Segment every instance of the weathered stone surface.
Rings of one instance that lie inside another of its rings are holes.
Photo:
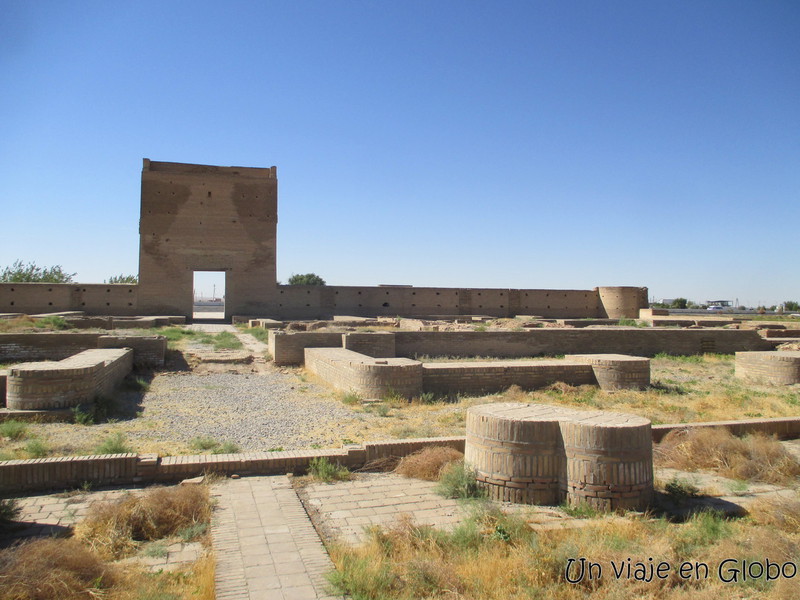
[[[465,461],[476,470],[478,481],[494,500],[533,504],[558,504],[565,500],[572,505],[586,503],[600,510],[643,509],[650,503],[653,493],[653,477],[651,427],[650,421],[642,417],[607,411],[586,411],[536,404],[512,403],[497,403],[473,407],[467,410]]]

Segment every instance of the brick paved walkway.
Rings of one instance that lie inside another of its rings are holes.
[[[435,492],[437,483],[407,478],[395,474],[367,473],[358,475],[355,479],[334,484],[310,483],[299,491],[317,524],[327,539],[338,539],[349,544],[358,544],[366,539],[366,528],[373,526],[391,526],[404,514],[410,515],[416,524],[434,526],[441,529],[451,529],[463,521],[474,508],[470,504],[442,497]],[[554,507],[502,504],[504,511],[523,511],[529,524],[543,528],[553,528],[574,525],[575,521]]]
[[[254,477],[226,480],[215,485],[211,494],[219,500],[212,528],[213,544],[217,560],[216,571],[217,600],[305,600],[324,599],[333,600],[334,596],[327,595],[324,574],[334,568],[327,553],[288,478],[284,476]]]

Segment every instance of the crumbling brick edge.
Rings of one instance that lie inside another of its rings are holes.
[[[245,476],[254,475],[304,474],[313,458],[323,457],[354,470],[380,458],[405,456],[430,445],[446,446],[464,452],[465,436],[389,440],[349,445],[340,449],[306,450],[209,455],[184,455],[160,457],[154,453],[76,456],[0,461],[0,495],[19,495],[23,493],[73,488],[89,484],[96,486],[161,483],[170,483],[208,473]],[[660,425],[652,426],[653,442],[659,442],[669,431],[701,428],[722,427],[738,435],[758,432],[784,439],[800,438],[800,417]]]

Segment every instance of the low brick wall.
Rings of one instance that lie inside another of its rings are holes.
[[[592,355],[565,355],[565,361],[572,361],[584,364],[591,365],[596,381],[600,388],[607,391],[623,389],[646,389],[650,384],[650,360],[646,358],[621,355],[617,354],[596,354]]]
[[[102,349],[111,348],[129,348],[133,349],[133,362],[136,367],[149,368],[154,368],[163,367],[165,360],[167,345],[167,339],[163,336],[140,336],[130,335],[126,336],[104,335],[99,337],[97,343],[97,347]]]
[[[772,350],[772,344],[762,338],[753,330],[693,330],[642,328],[617,328],[613,329],[537,329],[528,331],[496,332],[395,332],[397,356],[415,357],[420,355],[470,357],[474,356],[513,357],[570,354],[607,354],[612,353],[645,357],[651,357],[662,352],[678,355],[691,355],[711,352],[716,353],[732,354],[737,351],[756,350]]]
[[[740,378],[754,380],[762,380],[769,383],[780,385],[790,385],[800,383],[800,352],[794,351],[777,351],[775,352],[737,352],[735,356],[735,375]]]
[[[154,454],[131,454],[63,457],[25,460],[0,461],[0,494],[13,495],[45,490],[73,488],[88,483],[94,485],[118,485],[157,482],[174,482],[208,473],[248,475],[282,475],[288,473],[305,474],[312,459],[322,457],[353,470],[368,466],[370,462],[380,458],[405,456],[431,445],[447,446],[464,451],[464,437],[445,437],[395,440],[372,442],[338,449],[243,453],[239,454],[215,455],[173,456],[160,458]]]
[[[137,454],[128,454],[61,457],[23,460],[0,461],[0,493],[14,493],[75,487],[88,483],[94,486],[135,483],[139,458]]]
[[[338,390],[354,392],[366,397],[383,397],[390,392],[413,398],[423,391],[441,395],[460,393],[476,394],[499,392],[513,385],[526,389],[538,389],[557,382],[563,382],[572,385],[598,384],[603,390],[642,389],[650,384],[650,359],[618,355],[572,355],[563,360],[535,360],[420,363],[409,359],[396,358],[378,359],[343,348],[305,348],[305,364],[307,369]]]
[[[305,366],[311,372],[317,375],[338,390],[356,393],[366,398],[382,398],[392,393],[409,398],[419,395],[422,391],[422,366],[419,362],[402,358],[377,359],[342,348],[305,348]]]
[[[800,438],[800,417],[786,417],[782,418],[765,418],[709,422],[678,424],[652,425],[653,442],[658,443],[670,432],[678,430],[683,430],[713,428],[722,428],[730,431],[733,435],[740,436],[759,433],[769,436],[774,436],[780,439],[795,439]]]
[[[26,333],[20,334],[0,333],[0,362],[25,361],[61,360],[84,350],[97,347],[97,341],[101,334],[97,333],[68,333]]]
[[[61,360],[88,349],[105,348],[120,348],[129,347],[134,349],[134,362],[137,366],[152,367],[163,366],[167,342],[163,336],[120,336],[91,333],[56,332],[58,333],[34,333],[14,334],[0,333],[0,362]]]
[[[305,348],[313,348],[342,347],[342,334],[325,332],[287,332],[270,330],[268,340],[268,348],[275,364],[280,366],[293,365],[303,365]]]
[[[773,350],[773,343],[764,339],[754,330],[627,328],[609,329],[537,329],[525,331],[448,332],[416,331],[382,332],[382,335],[394,335],[395,356],[411,358],[424,355],[464,357],[491,356],[499,358],[512,358],[567,354],[620,354],[644,357],[651,357],[661,352],[678,355],[690,355],[708,353],[732,354],[737,351]],[[270,331],[269,348],[276,365],[299,365],[303,363],[303,349],[311,347],[342,347],[342,334],[323,332],[292,332]]]
[[[531,360],[525,361],[442,362],[438,363],[422,363],[424,391],[440,395],[455,393],[475,394],[490,393],[502,391],[513,385],[517,385],[524,389],[538,389],[559,381],[573,385],[596,384],[596,379],[591,365],[571,363],[560,360]]]
[[[770,328],[761,330],[761,335],[766,338],[800,338],[800,329],[774,329]]]
[[[133,350],[127,349],[97,349],[87,350],[59,362],[44,362],[24,363],[10,367],[8,376],[6,405],[9,409],[20,410],[62,409],[93,402],[95,397],[109,394],[133,368]]]
[[[211,472],[243,475],[304,474],[312,457],[324,456],[353,470],[367,466],[374,460],[389,457],[402,457],[432,445],[447,446],[463,452],[465,448],[465,436],[453,437],[404,439],[371,442],[334,450],[309,450],[274,452],[253,452],[240,454],[160,457],[154,454],[135,454],[63,457],[22,460],[0,461],[0,493],[10,495],[78,487],[86,483],[96,486],[159,482],[173,482]],[[800,417],[651,426],[652,441],[657,444],[669,431],[708,427],[723,427],[738,435],[760,432],[786,439],[800,438]]]
[[[369,333],[346,333],[342,335],[342,343],[344,348],[358,353],[377,358],[391,358],[396,356],[395,351],[395,335],[391,332],[373,332]]]

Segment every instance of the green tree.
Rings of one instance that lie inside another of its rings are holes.
[[[108,279],[103,283],[114,284],[138,284],[138,275],[129,274],[127,275],[120,274],[122,275],[113,276]]]
[[[795,312],[800,311],[800,304],[799,302],[790,300],[791,301],[787,301],[783,302],[785,310],[788,311]]]
[[[288,280],[288,285],[315,285],[322,286],[326,285],[325,280],[313,273],[308,273],[306,274],[293,274]]]
[[[675,298],[670,305],[670,308],[681,309],[686,309],[688,305],[687,299],[683,298]]]
[[[16,260],[10,267],[5,267],[0,274],[0,282],[5,283],[23,283],[32,282],[55,283],[73,283],[76,273],[71,274],[64,272],[60,265],[49,267],[41,267],[32,262],[28,263],[24,263],[20,260]]]

